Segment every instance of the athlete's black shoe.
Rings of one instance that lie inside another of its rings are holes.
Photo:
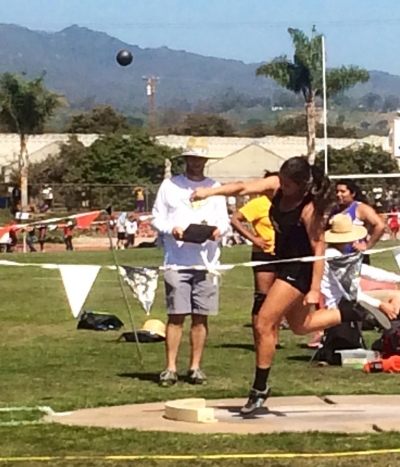
[[[260,391],[253,388],[250,391],[248,400],[246,404],[242,407],[240,411],[241,415],[251,415],[255,413],[260,409],[261,409],[264,403],[268,398],[270,394],[270,389],[267,385],[266,391]]]

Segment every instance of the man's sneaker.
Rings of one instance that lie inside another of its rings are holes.
[[[189,370],[187,374],[188,378],[188,382],[191,384],[196,385],[206,384],[207,380],[207,378],[205,374],[199,369],[192,369],[194,370]]]
[[[260,391],[253,388],[251,389],[249,394],[249,398],[246,404],[242,407],[240,411],[241,415],[245,415],[246,416],[251,415],[261,409],[264,403],[270,395],[270,389],[267,385],[266,391]]]
[[[163,387],[168,387],[172,386],[177,383],[178,379],[178,377],[177,372],[167,369],[162,372],[161,373],[159,377],[159,385]]]
[[[368,321],[372,321],[379,324],[379,326],[386,330],[391,329],[391,324],[389,319],[386,314],[385,314],[377,308],[361,300],[358,304],[357,308],[356,308],[359,313],[365,315],[362,317]]]

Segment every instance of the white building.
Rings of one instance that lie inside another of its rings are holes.
[[[208,175],[222,182],[255,178],[262,176],[266,170],[271,171],[278,170],[283,161],[294,156],[306,155],[307,150],[305,137],[287,137],[268,136],[261,138],[217,137],[208,137],[209,151],[217,159],[208,163],[207,170]],[[69,134],[45,134],[28,137],[27,148],[31,163],[40,162],[49,156],[58,154],[61,144],[69,142]],[[0,167],[3,173],[7,174],[10,169],[17,166],[20,143],[18,135],[10,134],[0,134]],[[344,139],[330,138],[327,143],[336,150],[357,144],[370,144],[381,147],[385,150],[390,151],[389,141],[387,137],[371,136],[363,139]],[[156,137],[159,143],[174,148],[185,148],[188,136],[169,135]],[[96,134],[89,135],[76,135],[79,141],[88,147],[100,136]],[[323,150],[323,139],[316,139],[316,152]]]

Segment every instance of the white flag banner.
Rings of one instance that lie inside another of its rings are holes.
[[[73,315],[76,319],[81,311],[81,310],[97,276],[101,266],[93,265],[59,265],[61,275],[66,293],[71,309]]]
[[[158,284],[159,268],[151,267],[137,267],[123,266],[119,268],[119,273],[123,275],[125,281],[129,286],[135,296],[141,304],[147,315],[149,315],[154,301]]]

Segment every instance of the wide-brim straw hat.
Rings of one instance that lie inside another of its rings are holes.
[[[146,321],[145,322],[140,330],[141,331],[146,331],[157,335],[163,338],[167,337],[166,336],[166,328],[165,324],[161,321],[156,319],[150,319]]]
[[[349,214],[338,214],[330,220],[331,228],[325,234],[325,239],[326,243],[351,243],[365,238],[368,234],[367,230],[364,226],[354,225],[351,218]]]
[[[188,156],[195,157],[199,157],[207,159],[218,159],[221,157],[213,155],[209,153],[209,148],[207,140],[205,137],[190,137],[187,142],[186,147],[183,152],[175,157],[182,157]]]

